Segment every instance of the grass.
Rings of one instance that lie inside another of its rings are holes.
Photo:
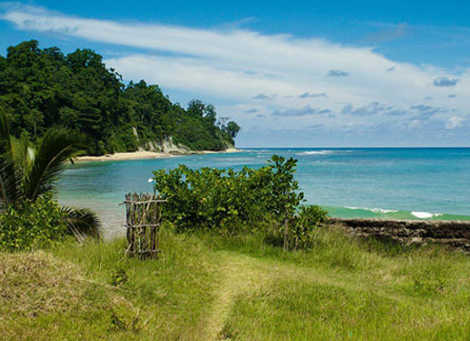
[[[204,330],[204,316],[211,303],[214,280],[214,271],[207,250],[195,237],[166,235],[162,247],[163,251],[159,260],[144,262],[122,256],[126,245],[123,241],[103,244],[91,243],[84,245],[66,243],[52,250],[29,253],[0,254],[0,333],[2,339],[11,340],[25,339],[32,340],[91,340],[104,338],[111,340],[147,340],[164,339],[168,340],[197,338]]]
[[[12,254],[0,252],[0,335],[5,339],[93,339],[104,338],[114,340],[211,340],[218,339],[253,340],[470,340],[470,258],[458,252],[450,252],[438,247],[408,248],[372,241],[360,241],[332,229],[317,232],[312,250],[285,253],[280,248],[268,245],[260,235],[223,237],[206,234],[188,236],[163,233],[160,259],[153,261],[140,261],[123,257],[124,241],[101,244],[92,243],[84,245],[65,243],[51,250]]]

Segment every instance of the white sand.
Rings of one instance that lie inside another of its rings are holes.
[[[93,161],[118,161],[129,160],[146,159],[150,159],[167,158],[179,155],[203,154],[222,153],[230,153],[239,152],[240,150],[234,148],[230,148],[222,152],[206,151],[195,151],[190,153],[184,154],[171,154],[159,152],[145,151],[128,152],[122,153],[108,154],[101,156],[80,156],[75,158],[74,161],[78,162]]]

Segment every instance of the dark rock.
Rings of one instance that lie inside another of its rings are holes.
[[[470,252],[470,222],[462,221],[443,221],[397,220],[371,219],[350,219],[330,218],[332,224],[339,225],[349,233],[360,236],[372,236],[382,240],[390,240],[409,245],[416,244],[436,243]]]

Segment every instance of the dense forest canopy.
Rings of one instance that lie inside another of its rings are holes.
[[[112,69],[107,69],[100,55],[89,49],[78,50],[65,56],[57,47],[41,49],[37,41],[30,40],[8,48],[6,58],[0,55],[0,110],[4,110],[11,123],[11,132],[18,137],[25,135],[34,140],[40,138],[48,127],[60,125],[85,135],[89,154],[100,155],[105,153],[135,151],[140,147],[146,149],[150,148],[171,137],[174,143],[183,145],[193,150],[222,150],[234,145],[234,139],[241,128],[235,122],[224,119],[217,121],[215,108],[196,100],[190,102],[186,110],[178,104],[174,104],[165,96],[157,85],[149,85],[143,80],[137,83],[124,84],[120,75]]]

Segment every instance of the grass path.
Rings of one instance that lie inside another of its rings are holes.
[[[324,283],[329,283],[343,287],[343,282],[330,278],[317,269],[299,266],[270,259],[253,257],[242,253],[230,251],[220,251],[213,254],[219,265],[217,270],[220,280],[214,295],[215,298],[207,318],[206,335],[206,340],[217,340],[228,338],[224,333],[226,322],[230,315],[235,300],[238,295],[247,293],[252,294],[259,292],[265,288],[269,288],[271,284],[281,277],[300,278],[305,281]],[[350,287],[350,283],[344,285]]]
[[[219,251],[214,253],[214,259],[216,259],[219,282],[214,295],[214,300],[207,318],[204,340],[215,340],[228,339],[230,335],[226,335],[226,323],[229,319],[237,296],[244,294],[254,295],[263,293],[279,280],[290,278],[306,283],[329,286],[333,288],[344,289],[361,294],[370,290],[388,297],[398,303],[404,299],[401,295],[398,295],[388,288],[388,285],[381,285],[370,279],[369,285],[360,280],[364,274],[355,274],[335,273],[320,268],[297,265],[292,263],[268,258],[260,258],[233,251]],[[407,296],[407,301],[412,305],[420,303]]]
[[[217,260],[220,265],[219,270],[220,282],[217,290],[215,293],[215,299],[209,315],[206,329],[207,335],[207,340],[218,340],[224,338],[223,331],[233,305],[235,297],[242,293],[249,292],[253,292],[260,289],[264,284],[273,279],[272,275],[267,272],[266,265],[261,261],[255,258],[238,253],[232,252],[217,252]]]
[[[258,258],[241,253],[232,251],[219,251],[214,254],[214,259],[216,259],[218,266],[218,276],[220,280],[214,295],[215,298],[207,318],[206,335],[206,340],[219,340],[228,338],[224,334],[226,322],[230,315],[234,303],[237,296],[243,294],[254,294],[270,287],[272,283],[281,278],[298,278],[305,282],[313,282],[341,287],[347,287],[351,289],[351,282],[343,277],[324,273],[319,269],[307,267],[297,266],[291,263],[286,263],[267,258]],[[357,290],[361,290],[358,286]]]

